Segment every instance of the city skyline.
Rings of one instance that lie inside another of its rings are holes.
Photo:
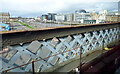
[[[12,0],[6,1],[8,0],[1,0],[0,5],[1,8],[2,6],[1,11],[4,12],[10,12],[11,16],[15,16],[30,17],[35,17],[41,15],[39,14],[54,13],[72,13],[76,10],[80,9],[84,9],[89,12],[94,10],[96,11],[100,11],[105,9],[110,10],[117,11],[118,7],[117,9],[117,2],[120,0],[108,0],[110,1],[104,0],[88,0],[90,1],[83,0],[85,1],[81,0],[82,1],[74,0],[75,1],[71,0],[67,1],[68,0],[64,1],[63,0],[59,1],[53,0],[46,1],[48,0],[41,1],[43,0],[34,0],[36,1],[28,0],[30,1],[26,0],[24,1],[22,0],[18,1]]]

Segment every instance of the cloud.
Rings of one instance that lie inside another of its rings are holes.
[[[13,15],[21,15],[19,16],[30,14],[37,13],[41,13],[54,12],[58,12],[71,11],[71,9],[75,10],[74,9],[84,8],[88,8],[93,6],[94,8],[94,4],[97,2],[114,2],[112,1],[116,2],[120,0],[0,0],[0,3],[1,11],[5,12],[9,12]],[[85,4],[87,5],[84,5]]]

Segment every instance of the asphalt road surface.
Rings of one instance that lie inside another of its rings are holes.
[[[12,30],[21,30],[30,29],[28,27],[24,26],[21,24],[17,22],[11,22],[12,28]]]
[[[49,23],[51,24],[46,23],[34,22],[23,22],[24,24],[29,25],[29,26],[35,28],[33,29],[43,28],[56,27],[65,26],[69,26],[67,25],[59,24],[55,24]],[[12,28],[12,30],[22,30],[31,29],[23,25],[18,22],[11,22]]]
[[[34,22],[23,22],[26,24],[34,28],[43,28],[54,27],[67,26],[69,25],[58,24],[54,24],[50,23],[51,24],[46,23]]]

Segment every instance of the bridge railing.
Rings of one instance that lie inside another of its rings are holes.
[[[29,72],[27,71],[32,71],[32,67],[31,67],[33,64],[33,70],[35,70],[35,72],[39,71],[43,71],[47,68],[50,68],[56,65],[64,62],[69,60],[80,56],[80,49],[82,53],[83,54],[88,53],[97,49],[102,49],[103,43],[103,39],[104,41],[104,45],[107,46],[108,44],[117,40],[120,38],[120,28],[119,23],[114,23],[110,24],[98,24],[94,25],[78,26],[62,27],[49,29],[37,30],[22,31],[16,32],[9,32],[2,33],[3,47],[9,46],[10,45],[9,49],[11,50],[7,52],[7,55],[3,54],[2,58],[5,64],[8,64],[10,67],[10,69],[7,69],[6,67],[2,70],[3,72],[8,71],[21,71],[25,72],[23,71]],[[15,69],[18,68],[20,69]],[[21,67],[22,65],[22,69]],[[28,64],[25,64],[26,63]]]
[[[42,70],[43,67],[41,68],[41,66],[42,66],[46,64],[47,66],[46,66],[48,70],[48,67],[52,67],[50,66],[50,62],[47,63],[45,61],[49,59],[57,56],[60,56],[62,54],[70,53],[70,52],[79,48],[79,46],[74,49],[66,50],[67,51],[61,52],[61,53],[57,53],[53,55],[50,55],[50,56],[41,59],[40,58],[36,58],[35,59],[30,61],[29,63],[25,63],[25,64],[17,66],[17,65],[15,67],[12,67],[11,68],[9,67],[7,68],[7,70],[3,70],[2,72],[4,73],[7,73],[7,72],[14,72],[15,71],[15,72],[19,72],[14,70],[19,70],[20,73],[21,71],[24,72],[26,71],[27,72],[29,71],[29,72],[40,72],[40,71],[44,71],[44,69]],[[51,62],[51,65],[53,66],[59,63],[58,62],[60,62],[60,58],[57,59],[57,61],[56,61],[57,63],[55,64]],[[22,71],[22,69],[25,70],[25,71]],[[40,65],[40,62],[42,65]],[[79,55],[80,53],[78,53]],[[19,69],[17,69],[18,67]],[[28,69],[29,68],[29,70]],[[77,55],[77,54],[76,54]],[[20,69],[21,69],[21,70]]]

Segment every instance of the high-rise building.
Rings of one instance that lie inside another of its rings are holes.
[[[120,0],[118,3],[118,13],[120,13]]]
[[[48,13],[48,19],[46,20],[50,20],[55,21],[55,15],[57,14],[53,13]]]

